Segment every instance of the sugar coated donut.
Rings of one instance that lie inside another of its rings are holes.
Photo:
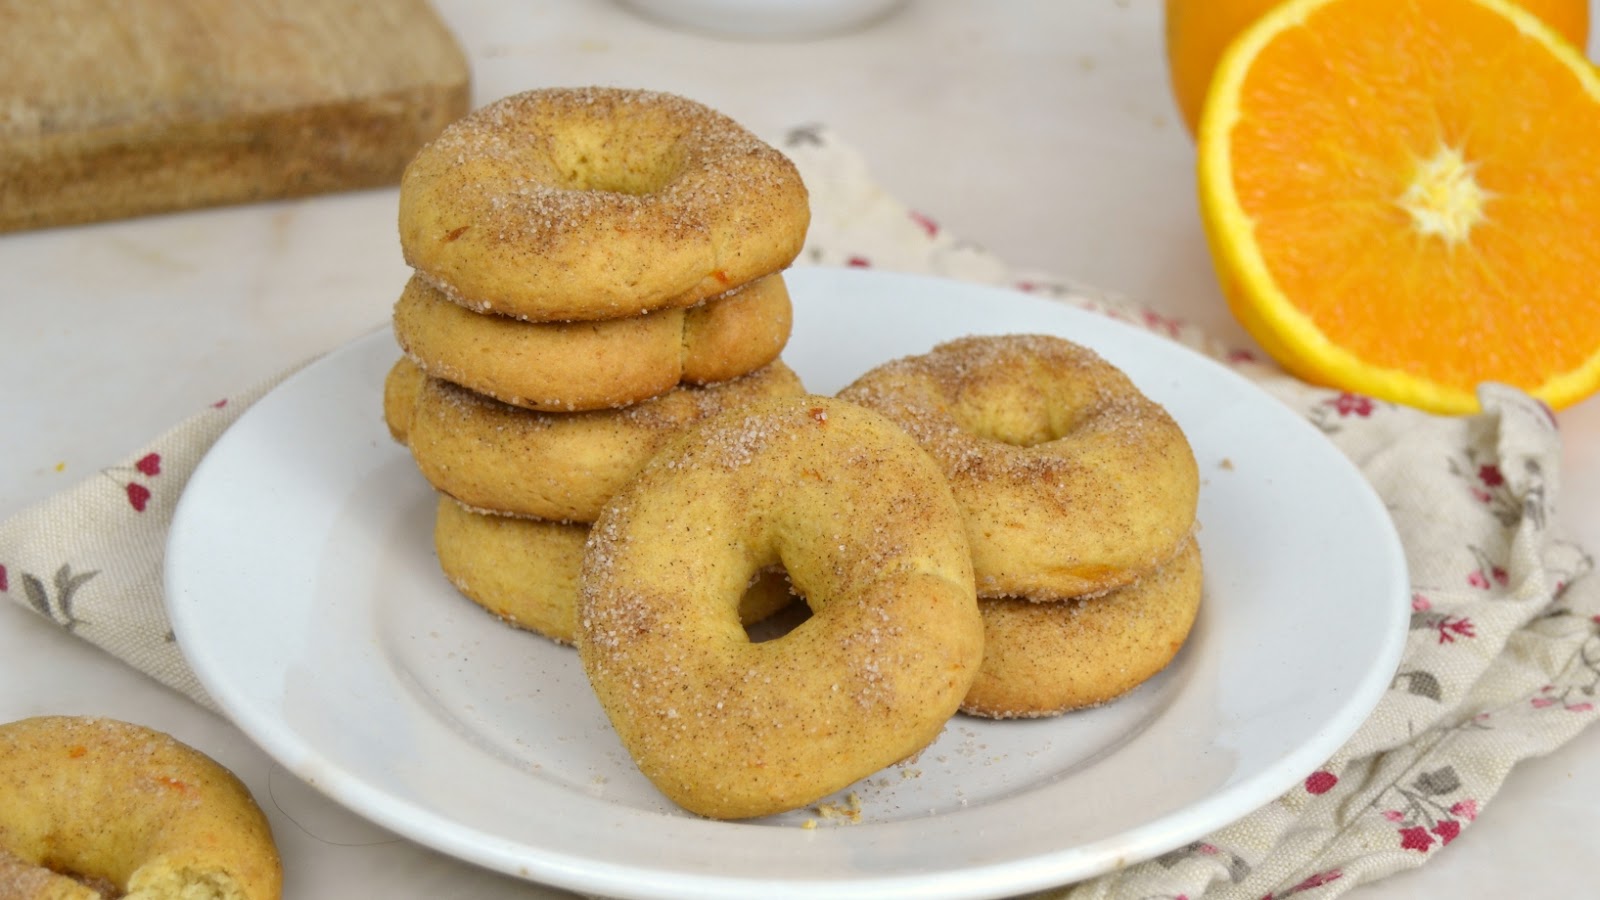
[[[670,799],[694,813],[717,818],[745,818],[798,808],[919,751],[936,737],[968,691],[982,657],[982,634],[962,516],[936,464],[898,428],[877,413],[829,398],[805,397],[766,401],[710,419],[654,458],[613,500],[593,529],[583,562],[577,649],[601,704],[638,768]],[[813,616],[786,635],[752,643],[736,614],[739,597],[755,573],[781,563]]]
[[[684,386],[623,409],[572,413],[543,413],[506,405],[439,379],[425,379],[411,410],[406,441],[421,472],[434,487],[476,510],[558,521],[592,522],[610,496],[658,451],[688,427],[723,410],[774,396],[796,396],[805,393],[799,378],[780,360],[740,378],[704,387]]]
[[[1167,666],[1187,639],[1202,600],[1202,564],[1197,542],[1190,537],[1176,557],[1134,583],[1097,597],[1044,604],[1016,598],[983,599],[979,603],[985,630],[985,652],[979,675],[962,704],[963,712],[992,718],[1043,717],[1109,702],[1135,688]]]
[[[871,370],[839,393],[840,397],[879,410],[905,428],[941,463],[967,518],[980,596],[1058,600],[1103,592],[1132,582],[1139,574],[1172,557],[1193,529],[1198,498],[1198,469],[1184,433],[1164,409],[1141,393],[1125,374],[1088,349],[1060,338],[1040,335],[972,336],[941,344],[925,355],[901,358]]]
[[[783,277],[776,273],[748,283],[686,310],[682,342],[684,350],[682,380],[692,384],[710,384],[737,377],[769,363],[777,358],[787,343],[792,325],[792,303]]]
[[[788,339],[792,317],[789,295],[780,273],[767,276],[685,310],[671,309],[627,318],[588,322],[532,323],[503,316],[475,313],[452,302],[417,276],[411,279],[394,307],[393,326],[400,348],[428,374],[511,404],[544,411],[574,411],[619,407],[650,398],[685,382],[700,384],[731,379],[776,360]]]
[[[383,391],[383,416],[391,438],[398,443],[406,444],[415,406],[428,377],[424,371],[408,358],[402,357],[393,364],[386,376]]]
[[[477,513],[448,497],[439,498],[434,531],[435,548],[442,571],[459,592],[512,626],[536,632],[564,645],[575,642],[580,569],[589,526]],[[761,621],[790,604],[793,598],[786,579],[779,573],[763,572],[754,581],[741,599],[740,616],[746,625]]]
[[[0,897],[100,897],[99,887],[124,900],[267,900],[281,897],[282,868],[269,824],[247,789],[233,774],[203,754],[165,734],[145,727],[103,718],[54,716],[23,719],[0,726],[0,857]]]
[[[663,93],[594,87],[537,90],[506,97],[462,117],[417,153],[400,180],[399,240],[407,263],[452,299],[473,309],[539,321],[586,320],[631,316],[654,309],[687,306],[788,266],[800,251],[809,222],[808,194],[794,166],[786,157],[725,116],[685,98]]]

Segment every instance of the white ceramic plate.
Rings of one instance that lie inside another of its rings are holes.
[[[1403,553],[1382,505],[1351,465],[1316,430],[1234,373],[1172,343],[1114,321],[1029,295],[938,280],[856,271],[797,269],[789,274],[797,325],[784,357],[815,393],[832,393],[875,364],[969,333],[1051,332],[1094,347],[1173,413],[1193,443],[1203,478],[1199,517],[1206,570],[1203,608],[1190,642],[1166,671],[1114,705],[1049,720],[997,722],[958,716],[920,758],[854,785],[860,820],[820,818],[810,809],[743,824],[700,820],[667,803],[634,768],[603,717],[572,651],[505,626],[455,594],[438,572],[431,546],[433,494],[381,423],[381,384],[397,352],[386,329],[354,342],[296,374],[243,415],[204,460],[186,490],[171,531],[166,571],[170,611],[180,643],[202,682],[242,729],[287,768],[351,809],[418,842],[490,868],[561,887],[620,897],[990,898],[1076,880],[1166,852],[1242,816],[1303,779],[1352,733],[1386,690],[1398,661],[1409,609]]]

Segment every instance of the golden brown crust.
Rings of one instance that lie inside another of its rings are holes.
[[[792,328],[792,304],[782,273],[774,273],[686,310],[683,339],[683,381],[693,384],[711,384],[731,379],[766,365],[778,358],[787,343]]]
[[[687,428],[723,410],[769,397],[802,395],[805,391],[797,376],[779,360],[740,378],[705,387],[685,386],[623,409],[570,413],[545,413],[509,406],[439,379],[425,379],[412,407],[407,443],[422,474],[435,488],[477,510],[566,522],[593,522],[610,496],[656,453]]]
[[[745,818],[798,808],[919,751],[936,737],[971,685],[983,650],[962,516],[937,466],[903,432],[877,413],[830,398],[802,397],[763,402],[713,418],[656,456],[614,499],[592,530],[583,565],[578,648],[589,679],[619,736],[640,769],[665,795],[692,812],[716,818]],[[734,613],[738,596],[754,573],[781,562],[814,615],[783,637],[752,644]]]
[[[985,599],[978,602],[985,630],[985,653],[979,676],[961,705],[964,712],[992,718],[1043,717],[1109,702],[1138,686],[1167,666],[1185,642],[1196,617],[1202,597],[1202,564],[1197,542],[1191,537],[1172,561],[1127,586],[1098,597],[1041,604],[1018,598]]]
[[[385,378],[383,397],[383,413],[386,426],[392,439],[401,444],[406,444],[416,402],[427,379],[426,373],[409,359],[402,357],[391,368]]]
[[[594,87],[535,90],[503,98],[461,118],[418,153],[401,179],[399,222],[405,261],[454,301],[476,310],[540,321],[589,320],[631,316],[657,309],[685,307],[786,267],[800,252],[809,222],[808,194],[794,166],[786,157],[722,114],[679,96],[653,92]]]
[[[434,533],[435,546],[442,571],[460,593],[510,625],[532,631],[565,645],[575,642],[580,568],[590,526],[478,513],[447,497],[439,498]],[[740,605],[741,622],[748,625],[762,620],[788,605],[794,598],[782,573],[762,573],[750,586]]]
[[[973,336],[942,344],[926,354],[891,361],[861,376],[838,396],[881,411],[906,429],[941,463],[966,514],[980,596],[1059,600],[1116,589],[1170,558],[1192,532],[1198,500],[1198,470],[1184,433],[1165,410],[1149,399],[1120,371],[1090,350],[1059,338],[1041,335]]]
[[[229,887],[240,900],[276,900],[281,894],[282,868],[268,822],[244,785],[228,770],[199,752],[156,730],[110,719],[58,716],[30,718],[0,725],[0,847],[28,866],[42,866],[89,881],[111,883],[121,895],[180,896],[180,886],[196,880]],[[13,866],[17,878],[39,881],[38,874]]]
[[[473,312],[450,301],[420,278],[412,278],[394,307],[393,326],[400,348],[429,374],[509,404],[537,410],[567,412],[621,407],[659,395],[683,382],[699,384],[732,379],[775,361],[788,339],[792,314],[782,274],[772,274],[686,310],[670,309],[627,318],[590,322],[532,323],[513,318]]]

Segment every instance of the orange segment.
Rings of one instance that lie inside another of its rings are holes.
[[[1223,58],[1204,111],[1199,138],[1201,206],[1218,271],[1234,312],[1255,338],[1290,371],[1314,381],[1443,412],[1472,412],[1477,384],[1488,379],[1521,387],[1559,409],[1600,387],[1600,76],[1574,49],[1531,15],[1504,0],[1290,0],[1248,29]]]

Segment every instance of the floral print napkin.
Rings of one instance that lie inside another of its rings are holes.
[[[1553,518],[1559,491],[1560,442],[1554,419],[1540,403],[1506,386],[1485,385],[1481,415],[1446,419],[1356,395],[1305,386],[1245,351],[1222,347],[1192,327],[1142,306],[1046,274],[1016,272],[981,247],[962,241],[881,191],[858,155],[823,127],[803,127],[784,136],[780,144],[800,168],[812,193],[813,223],[801,264],[860,266],[930,274],[1030,291],[1145,327],[1234,365],[1323,431],[1361,469],[1388,506],[1404,544],[1412,580],[1410,633],[1400,668],[1375,712],[1343,748],[1286,795],[1204,839],[1111,874],[1039,895],[1052,898],[1327,898],[1367,881],[1420,865],[1449,844],[1481,814],[1517,761],[1551,751],[1595,721],[1600,669],[1600,587],[1590,555],[1557,532]],[[274,384],[219,400],[133,454],[130,459],[0,524],[0,593],[209,707],[215,707],[184,662],[163,612],[161,568],[166,532],[184,483],[221,432]]]

